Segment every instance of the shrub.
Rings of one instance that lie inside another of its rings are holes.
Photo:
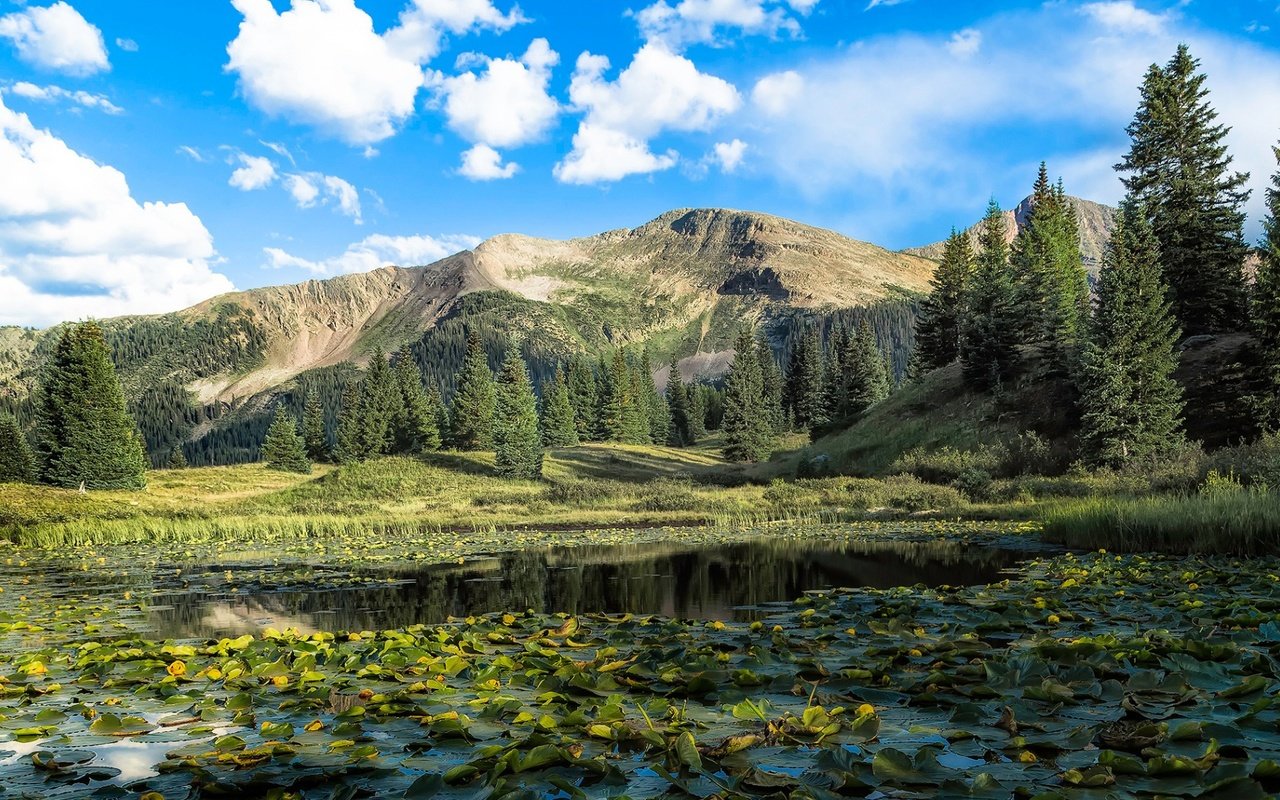
[[[927,482],[941,484],[952,484],[958,481],[962,475],[975,471],[985,472],[989,476],[999,471],[1007,453],[1004,447],[984,446],[976,450],[960,450],[949,446],[934,450],[929,450],[921,447],[915,448],[901,455],[890,467],[890,472],[911,474]]]
[[[930,484],[908,475],[897,475],[883,480],[884,491],[888,496],[888,505],[893,508],[909,511],[941,510],[966,505],[966,497],[953,487]]]
[[[953,487],[963,493],[972,501],[984,501],[993,499],[993,476],[986,470],[978,468],[970,468],[961,473],[952,483]]]
[[[575,479],[553,483],[545,490],[544,495],[548,501],[558,504],[582,507],[597,505],[625,494],[628,487],[613,481],[601,480],[579,480]]]
[[[1218,450],[1205,460],[1206,478],[1209,472],[1236,474],[1244,485],[1266,489],[1280,489],[1280,432],[1266,433],[1251,444]]]
[[[636,509],[647,511],[694,511],[704,505],[694,491],[690,482],[661,477],[644,485]]]

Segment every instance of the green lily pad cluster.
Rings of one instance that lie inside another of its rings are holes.
[[[143,597],[78,591],[28,553],[0,573],[0,752],[6,796],[191,798],[506,797],[981,797],[985,798],[1270,797],[1280,788],[1280,560],[1172,559],[1100,553],[1038,557],[993,586],[818,592],[768,608],[765,618],[749,623],[632,616],[503,613],[384,631],[275,631],[218,640],[155,641],[146,637]]]

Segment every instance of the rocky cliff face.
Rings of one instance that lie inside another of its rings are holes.
[[[1117,212],[1115,208],[1072,196],[1071,201],[1076,211],[1080,229],[1082,258],[1091,275],[1095,276],[1100,268],[1104,251],[1114,226]],[[1031,197],[1027,197],[1015,209],[1004,212],[1007,241],[1012,242],[1027,220],[1031,209]],[[926,246],[908,249],[903,252],[937,260],[941,259],[945,242],[939,242]],[[966,230],[974,245],[978,246],[981,222],[977,222]]]

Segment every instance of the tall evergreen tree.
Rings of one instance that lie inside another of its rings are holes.
[[[754,332],[745,326],[735,340],[735,357],[725,382],[724,415],[722,426],[724,437],[723,455],[731,462],[753,462],[767,459],[771,453],[774,439],[764,408],[763,379]]]
[[[1082,441],[1086,458],[1095,465],[1117,467],[1150,460],[1176,450],[1182,439],[1181,427],[1182,389],[1172,376],[1177,366],[1176,345],[1179,335],[1161,275],[1158,244],[1144,211],[1129,199],[1124,206],[1107,251],[1098,286],[1098,303],[1082,360],[1081,379]]]
[[[186,469],[189,464],[182,446],[180,444],[174,446],[171,450],[166,463],[166,468],[171,470],[180,469]]]
[[[763,410],[766,422],[773,436],[781,434],[785,427],[785,413],[783,407],[783,386],[784,382],[780,367],[769,342],[762,337],[757,348],[761,371],[762,396]]]
[[[494,443],[494,424],[497,402],[494,378],[489,366],[483,344],[478,334],[473,332],[468,336],[466,353],[461,371],[457,377],[455,396],[450,410],[451,424],[450,440],[453,447],[460,450],[483,450],[492,448]]]
[[[394,374],[395,389],[399,398],[393,405],[396,413],[392,426],[393,452],[401,454],[415,454],[439,449],[441,442],[437,407],[433,405],[423,385],[422,373],[409,350],[401,350],[397,358]]]
[[[369,367],[361,383],[361,449],[363,458],[374,458],[391,452],[395,443],[395,423],[403,417],[404,412],[401,392],[384,352],[380,348],[375,350],[370,359]]]
[[[531,479],[541,478],[544,457],[535,396],[525,363],[518,348],[512,346],[500,372],[496,389],[496,411],[493,429],[496,469],[499,475],[512,478]]]
[[[440,433],[440,447],[446,446],[445,436],[451,429],[451,422],[448,408],[439,389],[435,385],[427,389],[426,396],[427,405],[431,415],[436,421],[436,428]]]
[[[826,398],[826,419],[838,419],[850,413],[849,402],[846,356],[853,340],[846,326],[837,323],[832,329],[827,341],[824,360],[824,379]]]
[[[945,246],[942,259],[931,281],[932,291],[921,304],[921,313],[916,332],[916,347],[917,369],[922,373],[946,366],[956,361],[959,356],[963,320],[965,316],[969,282],[974,268],[974,258],[969,235],[953,228]]]
[[[673,356],[670,366],[666,390],[666,398],[671,416],[671,427],[668,438],[668,444],[677,447],[684,447],[694,443],[693,429],[690,417],[691,410],[689,393],[682,380],[678,360]]]
[[[805,331],[799,335],[794,343],[788,366],[786,385],[786,400],[797,427],[801,429],[813,429],[827,422],[827,399],[822,337],[817,325],[809,325]]]
[[[1172,292],[1173,310],[1185,334],[1237,329],[1244,317],[1244,284],[1242,269],[1247,250],[1243,239],[1244,205],[1248,197],[1247,173],[1233,172],[1225,141],[1231,128],[1216,122],[1217,112],[1210,106],[1204,75],[1184,43],[1164,67],[1152,64],[1142,84],[1140,106],[1127,130],[1132,140],[1131,150],[1117,167],[1132,198],[1144,209],[1158,242],[1164,280]]]
[[[82,486],[94,489],[142,489],[145,485],[146,458],[140,435],[127,409],[125,400],[101,327],[94,321],[70,327],[63,333],[55,348],[41,385],[42,479],[51,485],[72,488]]]
[[[965,299],[967,310],[961,339],[960,358],[966,381],[977,389],[988,391],[996,388],[1012,375],[1017,363],[1018,319],[1004,217],[998,205],[993,198],[982,225],[981,240],[982,249],[976,260],[976,267]]]
[[[261,459],[269,469],[307,474],[311,472],[312,466],[307,458],[304,441],[298,432],[296,419],[280,404],[276,409],[274,417],[261,449]]]
[[[633,364],[633,379],[637,385],[637,393],[643,405],[648,426],[648,441],[661,444],[667,441],[670,430],[670,413],[664,397],[658,391],[654,380],[652,362],[647,346],[642,349],[639,359]]]
[[[877,344],[875,336],[868,322],[863,321],[850,341],[846,362],[846,394],[848,398],[847,413],[860,414],[889,395],[890,386],[885,359]]]
[[[695,382],[686,385],[685,389],[688,397],[689,443],[694,444],[706,436],[708,432],[708,418],[710,412],[704,387]]]
[[[33,454],[27,439],[16,419],[9,413],[0,413],[0,483],[29,483],[34,481],[36,472]]]
[[[314,462],[322,462],[328,459],[329,451],[323,407],[317,394],[311,393],[308,397],[304,407],[302,433],[308,458]]]
[[[332,454],[339,464],[350,464],[364,459],[365,455],[362,442],[363,418],[361,396],[361,388],[358,381],[347,384],[343,392],[338,416],[335,447]]]
[[[568,386],[568,378],[561,367],[544,387],[541,400],[541,420],[542,442],[547,448],[570,447],[578,445],[579,441],[574,409]]]
[[[1263,392],[1255,401],[1260,420],[1265,427],[1273,430],[1280,429],[1280,169],[1272,177],[1272,182],[1266,193],[1268,214],[1264,222],[1264,238],[1260,245],[1261,251],[1253,298],[1253,315],[1261,367]],[[1274,147],[1273,152],[1280,163],[1280,147]]]
[[[568,377],[568,389],[573,409],[578,438],[581,441],[594,441],[599,439],[600,417],[600,394],[595,369],[590,359],[585,356],[575,356],[571,361]]]
[[[601,419],[609,441],[632,444],[643,444],[648,442],[650,436],[649,423],[645,408],[637,392],[637,385],[625,353],[622,349],[618,349],[610,362]]]

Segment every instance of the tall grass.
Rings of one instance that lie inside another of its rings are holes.
[[[1199,553],[1250,556],[1280,553],[1280,494],[1260,491],[1239,491],[1229,493],[1152,497],[1139,499],[1095,498],[1064,502],[1049,506],[1044,513],[1046,538],[1069,546],[1092,549],[1103,548],[1126,551],[1155,551],[1179,554]]]

